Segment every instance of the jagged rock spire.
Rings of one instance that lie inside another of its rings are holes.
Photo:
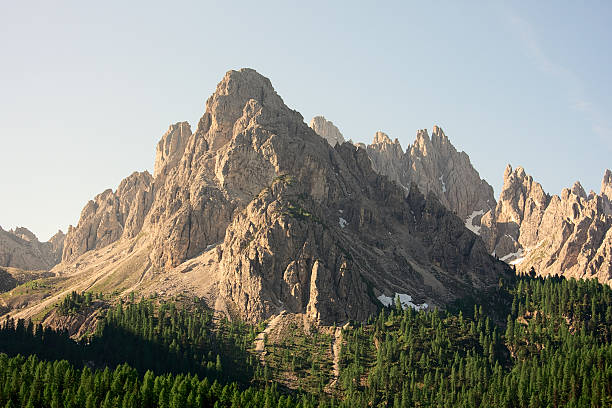
[[[327,140],[331,146],[335,146],[337,144],[341,144],[345,142],[345,140],[342,134],[338,128],[332,122],[327,120],[324,116],[316,116],[312,118],[309,126],[320,136]]]

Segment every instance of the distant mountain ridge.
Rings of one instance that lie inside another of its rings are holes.
[[[423,194],[435,194],[445,206],[465,220],[465,226],[483,239],[491,254],[516,267],[524,273],[533,269],[540,275],[559,275],[578,278],[594,278],[603,283],[612,284],[612,232],[609,232],[612,221],[612,172],[606,169],[599,194],[592,192],[587,195],[580,183],[576,182],[571,189],[564,189],[560,196],[551,196],[520,167],[513,170],[511,166],[506,167],[503,186],[498,203],[493,197],[493,189],[487,182],[481,179],[464,152],[457,152],[441,129],[434,125],[431,139],[426,130],[418,130],[415,142],[404,151],[396,138],[393,142],[384,132],[376,132],[372,144],[355,143],[356,147],[366,150],[371,161],[373,169],[395,181],[408,192],[410,183],[415,183]]]
[[[480,218],[483,214],[496,206],[492,187],[482,179],[472,165],[466,152],[458,152],[440,127],[434,125],[431,137],[425,129],[418,131],[414,143],[403,150],[397,138],[393,142],[385,132],[376,132],[372,143],[368,145],[359,142],[355,145],[366,150],[375,171],[388,177],[397,183],[407,192],[413,182],[417,186],[422,194],[427,195],[431,193],[435,194],[442,204],[459,216],[471,230],[476,231],[480,225]],[[310,124],[316,132],[321,126],[313,126],[315,119],[319,122],[326,122],[324,117],[316,117]],[[335,140],[344,139],[341,134]],[[331,142],[327,137],[321,135]]]
[[[26,270],[48,270],[61,261],[61,256],[63,249],[65,234],[60,230],[47,242],[41,243],[35,235],[26,228],[22,227],[15,228],[14,230],[5,231],[0,226],[0,266],[5,267],[11,267]]]
[[[584,189],[578,181],[570,188],[565,188],[560,195],[548,195],[539,184],[520,167],[514,169],[508,164],[504,174],[504,183],[497,207],[483,216],[482,236],[490,250],[501,259],[517,266],[518,270],[526,272],[533,268],[538,275],[561,275],[574,278],[597,279],[603,283],[612,284],[612,186],[612,172],[606,169],[599,194],[592,191],[587,195]]]
[[[312,119],[310,128],[299,113],[286,106],[267,78],[250,69],[228,72],[207,101],[205,111],[194,132],[188,122],[172,123],[156,146],[154,173],[135,172],[123,180],[115,191],[109,189],[97,195],[83,207],[78,224],[48,243],[41,244],[24,231],[5,233],[6,242],[16,242],[29,266],[40,260],[56,276],[53,284],[19,298],[6,299],[3,306],[12,308],[20,318],[44,314],[67,292],[92,291],[124,296],[133,293],[162,297],[199,296],[214,310],[256,323],[284,311],[303,315],[311,321],[324,324],[366,319],[397,295],[409,307],[443,306],[464,296],[474,296],[495,287],[512,270],[504,263],[523,258],[518,270],[534,267],[539,274],[597,278],[609,283],[612,248],[611,215],[612,173],[606,172],[600,194],[587,195],[579,184],[552,198],[520,168],[506,170],[504,189],[496,203],[491,186],[479,177],[466,153],[457,151],[440,127],[418,131],[415,142],[404,151],[398,142],[382,132],[376,132],[372,145],[346,143],[339,129],[323,117]]]
[[[373,171],[367,152],[346,143],[333,147],[307,126],[299,113],[287,107],[267,79],[251,69],[228,72],[206,103],[206,110],[193,134],[185,121],[173,124],[158,143],[154,175],[136,172],[121,182],[116,191],[106,190],[84,207],[78,225],[68,229],[62,263],[52,270],[62,278],[62,290],[155,293],[165,296],[194,295],[203,297],[212,308],[254,322],[284,311],[303,314],[313,322],[329,323],[365,319],[382,306],[381,300],[398,293],[418,305],[442,306],[458,298],[495,286],[509,268],[489,255],[484,243],[433,195],[424,196],[418,188],[404,189]],[[58,298],[48,294],[37,303],[30,298],[30,307],[19,314],[24,316],[42,312]]]

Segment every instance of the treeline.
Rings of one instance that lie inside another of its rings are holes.
[[[266,345],[262,363],[252,349],[258,328],[236,321],[218,320],[197,302],[180,307],[173,304],[158,304],[153,300],[119,303],[105,312],[95,332],[78,343],[69,338],[68,333],[8,319],[0,327],[0,363],[0,406],[63,407],[81,406],[146,407],[400,407],[612,407],[612,289],[593,281],[520,277],[507,284],[501,282],[491,298],[464,300],[448,311],[402,309],[399,303],[382,311],[365,323],[354,323],[343,331],[337,382],[333,373],[332,350],[333,336],[322,331],[301,332],[296,324],[285,328],[285,339]],[[83,304],[78,296],[70,298],[71,304]],[[297,392],[274,384],[281,383]],[[39,356],[25,358],[17,354]]]
[[[297,399],[279,392],[274,385],[264,387],[240,389],[236,383],[223,385],[216,381],[210,382],[208,378],[201,380],[194,374],[174,374],[156,375],[151,371],[147,371],[143,376],[139,376],[136,370],[125,364],[118,366],[114,369],[92,370],[87,367],[76,369],[65,360],[49,362],[40,360],[35,356],[28,357],[18,356],[10,358],[5,354],[0,354],[0,405],[6,407],[21,407],[32,408],[39,407],[134,408],[198,408],[202,407],[255,408],[283,408],[314,407],[318,403],[304,395]]]
[[[342,350],[341,384],[346,396],[342,406],[384,406],[401,407],[424,406],[485,407],[612,407],[612,345],[610,341],[612,294],[610,288],[593,281],[521,278],[509,291],[513,297],[505,331],[498,329],[480,307],[475,307],[472,316],[434,311],[428,312],[397,308],[382,312],[374,321],[344,332],[346,343]]]
[[[141,372],[151,369],[157,373],[171,372],[176,373],[193,373],[213,379],[249,382],[252,378],[256,367],[255,358],[248,351],[254,340],[256,334],[252,327],[238,321],[229,321],[225,319],[213,321],[213,314],[201,307],[178,307],[174,304],[163,304],[159,306],[148,300],[125,305],[119,304],[107,312],[87,346],[96,355],[102,356],[103,361],[113,366],[126,362]]]
[[[93,296],[91,292],[79,293],[73,290],[70,294],[64,297],[57,307],[57,310],[60,315],[73,315],[78,313],[92,304],[92,298]]]
[[[0,328],[0,351],[12,356],[19,354],[35,354],[46,360],[64,359],[79,368],[86,364],[96,367],[115,367],[125,362],[141,373],[150,370],[157,374],[168,373],[189,373],[206,376],[211,380],[250,382],[256,367],[255,358],[247,350],[255,336],[254,329],[241,322],[222,320],[213,323],[212,313],[200,307],[180,308],[173,304],[156,305],[150,300],[142,300],[138,303],[124,304],[120,303],[109,309],[98,323],[95,333],[77,342],[71,339],[66,330],[54,330],[40,325],[34,326],[30,321],[6,319]],[[66,304],[75,298],[70,294],[61,304]]]

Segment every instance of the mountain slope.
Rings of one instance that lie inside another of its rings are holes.
[[[408,191],[412,183],[417,185],[422,194],[427,195],[431,193],[435,194],[443,205],[463,219],[469,229],[477,233],[482,215],[496,205],[492,188],[485,180],[481,179],[478,173],[473,167],[467,154],[456,150],[440,127],[434,125],[431,138],[425,129],[418,131],[415,142],[404,151],[396,138],[393,142],[385,132],[376,132],[372,143],[368,145],[359,142],[357,146],[365,149],[371,161],[373,169],[380,174],[387,176]],[[327,136],[330,131],[323,124],[330,123],[322,117],[315,117],[311,122],[311,128],[334,145],[333,140]],[[334,125],[335,130],[342,136]]]
[[[578,278],[595,278],[604,283],[612,284],[612,213],[610,209],[610,199],[612,188],[612,173],[608,169],[604,176],[600,194],[591,192],[588,196],[578,181],[571,189],[567,188],[558,195],[551,196],[544,192],[542,186],[527,175],[522,167],[513,169],[509,164],[504,173],[504,185],[496,208],[483,216],[482,236],[489,249],[503,260],[515,264],[520,271],[528,271],[533,267],[538,275],[561,275]]]
[[[41,243],[33,233],[24,227],[19,227],[14,230],[5,231],[0,226],[0,266],[17,268],[24,270],[49,270],[55,265],[60,262],[64,243],[64,235],[62,231],[58,231],[48,242]]]
[[[366,151],[345,143],[333,148],[305,124],[301,115],[285,105],[268,80],[250,68],[228,72],[206,103],[206,110],[193,134],[185,123],[173,125],[159,143],[154,179],[147,173],[135,173],[123,181],[116,192],[106,191],[84,207],[78,226],[69,230],[62,263],[53,270],[63,279],[43,300],[20,314],[44,313],[62,293],[73,289],[125,293],[203,296],[211,307],[257,322],[283,310],[306,314],[311,320],[323,323],[366,318],[381,305],[379,298],[397,293],[411,295],[415,302],[441,306],[459,297],[496,285],[507,268],[489,255],[482,241],[464,227],[464,222],[446,209],[433,194],[425,197],[414,187],[407,196],[405,190],[373,171]]]

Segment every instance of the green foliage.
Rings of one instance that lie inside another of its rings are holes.
[[[354,324],[345,329],[339,359],[340,375],[335,382],[332,364],[333,337],[324,330],[304,334],[296,324],[285,327],[279,341],[267,341],[262,362],[250,352],[257,332],[263,329],[235,321],[217,320],[195,300],[191,306],[159,305],[151,301],[120,303],[107,310],[94,334],[77,343],[66,333],[19,320],[6,319],[0,330],[0,360],[0,406],[169,407],[567,407],[612,407],[612,289],[596,282],[558,279],[536,279],[526,276],[500,285],[494,292],[456,302],[448,311],[414,311],[397,304],[364,323]],[[65,301],[65,311],[78,311],[85,302],[82,295],[72,294]],[[24,358],[18,353],[38,355]],[[299,390],[289,392],[284,386]]]
[[[248,381],[252,378],[254,360],[247,351],[255,337],[248,325],[238,321],[229,321],[224,319],[214,322],[212,313],[198,306],[180,308],[173,304],[163,304],[157,307],[150,301],[143,300],[138,303],[124,305],[120,303],[108,311],[104,319],[98,326],[95,334],[87,346],[98,355],[103,355],[105,362],[116,364],[127,362],[141,372],[151,369],[157,373],[168,372],[189,372],[224,380]],[[223,373],[222,367],[232,368]]]
[[[557,407],[561,406],[588,407],[607,407],[612,405],[612,290],[596,282],[555,279],[535,279],[523,277],[507,290],[509,302],[505,329],[494,324],[481,305],[473,304],[472,313],[425,311],[402,310],[398,308],[383,310],[377,318],[344,332],[346,342],[341,353],[341,383],[345,396],[341,406],[362,406]],[[493,301],[498,307],[505,302]],[[496,317],[498,310],[490,310]]]
[[[66,359],[77,366],[82,366],[85,361],[100,367],[108,366],[112,368],[126,362],[142,373],[151,370],[157,374],[169,372],[178,373],[192,373],[223,381],[249,381],[253,378],[254,358],[246,351],[252,343],[254,335],[250,327],[241,322],[222,320],[214,323],[212,313],[200,307],[180,308],[173,304],[164,304],[157,306],[149,301],[143,300],[138,303],[124,305],[120,303],[110,309],[98,323],[95,333],[79,342],[72,341],[67,331],[44,328],[40,325],[35,329],[32,323],[19,320],[7,319],[0,329],[0,350],[12,356],[19,354],[36,354],[45,359]],[[76,313],[91,302],[89,294],[78,294],[74,292],[63,300],[58,309],[63,314]],[[231,367],[224,372],[223,367]]]
[[[113,370],[92,370],[88,368],[77,369],[66,361],[43,361],[35,356],[24,357],[20,355],[10,358],[5,354],[0,354],[0,406],[11,407],[134,407],[151,408],[156,407],[179,408],[214,407],[240,408],[257,407],[312,407],[316,405],[312,399],[298,400],[280,393],[275,386],[239,388],[236,383],[223,385],[216,381],[210,382],[206,377],[202,380],[195,375],[189,374],[170,374],[156,375],[149,370],[140,378],[136,370],[125,364],[119,365]]]
[[[76,291],[72,291],[69,295],[65,296],[58,306],[57,308],[59,315],[73,315],[78,313],[92,304],[92,292],[85,292],[77,293]]]
[[[284,331],[282,338],[266,347],[265,367],[260,369],[258,378],[265,380],[272,378],[284,385],[299,384],[299,388],[311,394],[322,396],[325,386],[331,379],[333,364],[329,357],[330,345],[333,341],[332,336],[321,331],[314,327],[310,328],[309,334],[305,332],[293,321]]]
[[[312,214],[300,206],[295,204],[289,204],[287,207],[288,214],[292,217],[301,220],[314,219]]]

